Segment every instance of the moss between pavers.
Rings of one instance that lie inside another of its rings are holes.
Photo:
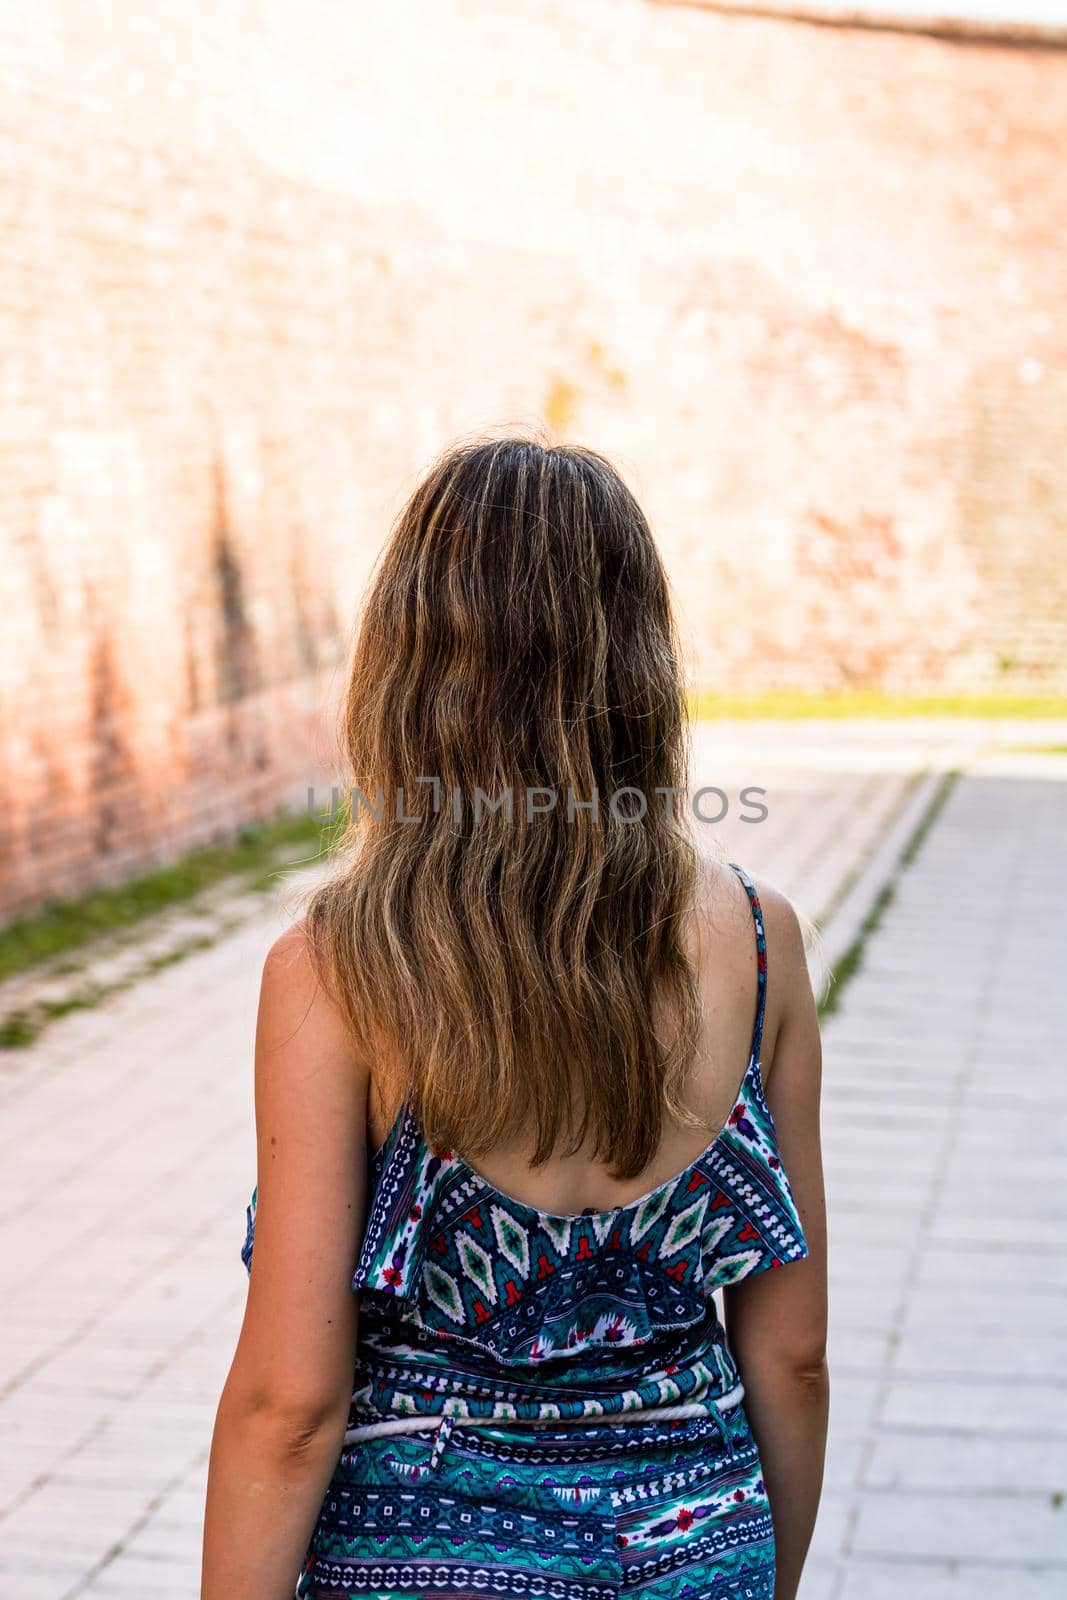
[[[0,982],[87,946],[98,938],[127,929],[231,879],[241,890],[268,888],[279,869],[292,867],[298,859],[310,865],[325,855],[337,825],[299,813],[287,813],[242,829],[233,839],[194,850],[173,863],[134,877],[118,886],[93,890],[80,897],[53,901],[31,916],[18,918],[0,930]],[[63,964],[68,973],[78,970],[79,963],[73,959]]]
[[[960,768],[952,768],[944,773],[930,800],[902,848],[894,864],[892,875],[881,888],[852,942],[834,967],[831,984],[818,1003],[819,1016],[825,1018],[837,1011],[850,981],[861,968],[868,943],[880,925],[895,895],[897,883],[914,861],[925,839],[938,818],[961,775]]]
[[[130,988],[142,979],[216,944],[239,924],[240,919],[222,918],[211,933],[197,936],[181,942],[172,949],[149,958],[131,968],[120,977],[103,983],[91,981],[59,998],[34,1001],[14,1009],[0,1017],[0,1049],[15,1050],[27,1048],[37,1040],[49,1023],[77,1011],[90,1009]]]

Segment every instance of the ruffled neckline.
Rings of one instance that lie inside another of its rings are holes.
[[[457,1152],[428,1145],[414,1120],[407,1104],[402,1105],[386,1138],[371,1160],[375,1175],[380,1173],[398,1139],[405,1133],[428,1148],[453,1170],[466,1173],[485,1198],[533,1220],[560,1228],[577,1225],[584,1222],[607,1225],[644,1208],[690,1180],[695,1171],[708,1161],[735,1127],[744,1132],[748,1095],[753,1092],[764,1105],[761,1060],[753,1053],[736,1092],[730,1114],[715,1136],[687,1166],[633,1200],[616,1207],[599,1210],[589,1208],[577,1213],[555,1213],[533,1206],[493,1184]]]

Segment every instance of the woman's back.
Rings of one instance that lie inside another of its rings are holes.
[[[741,865],[701,860],[687,815],[686,705],[665,575],[641,511],[611,467],[591,452],[505,440],[458,449],[440,462],[404,509],[365,607],[344,716],[354,794],[335,870],[312,895],[305,918],[275,945],[264,971],[256,1049],[257,1174],[241,1253],[251,1276],[245,1322],[224,1400],[257,1439],[256,1484],[272,1451],[266,1418],[316,1463],[306,1486],[281,1466],[274,1477],[278,1525],[264,1528],[250,1490],[249,1529],[304,1557],[299,1596],[552,1595],[560,1600],[788,1598],[810,1531],[811,1475],[797,1479],[796,1413],[813,1440],[825,1424],[794,1384],[823,1360],[825,1297],[818,1129],[818,1030],[797,920],[787,902],[757,886]],[[203,1600],[229,1600],[229,1571],[220,1558]],[[276,1577],[257,1548],[247,1593]],[[773,1519],[761,1450],[780,1486]],[[223,1548],[221,1511],[205,1548]]]
[[[686,947],[697,974],[702,1010],[692,1066],[684,1086],[686,1107],[694,1119],[690,1125],[665,1119],[659,1146],[651,1164],[633,1179],[619,1181],[594,1155],[588,1142],[574,1153],[556,1152],[541,1166],[531,1167],[531,1140],[519,1130],[513,1141],[481,1156],[474,1165],[487,1182],[529,1206],[549,1212],[575,1214],[590,1209],[604,1212],[630,1203],[673,1176],[704,1152],[713,1134],[725,1126],[748,1076],[761,984],[749,896],[738,873],[714,857],[704,857],[693,906],[686,920]],[[368,1129],[372,1151],[383,1147],[402,1107],[405,1074],[378,1058],[368,1058]]]
[[[395,1430],[398,1417],[487,1418],[653,1414],[678,1401],[703,1412],[740,1397],[741,1387],[710,1292],[809,1253],[763,1085],[763,1049],[768,971],[763,913],[755,885],[739,866],[730,865],[745,911],[747,958],[737,961],[733,898],[718,917],[721,878],[710,869],[692,925],[694,957],[707,998],[691,1102],[697,1116],[710,1099],[712,1114],[664,1137],[653,1167],[619,1194],[617,1182],[583,1151],[538,1167],[494,1153],[476,1169],[461,1153],[425,1136],[406,1100],[371,1139],[366,1218],[351,1287],[363,1298],[350,1428],[353,1439]],[[720,1096],[717,1039],[733,1051],[740,1025],[745,1039],[725,1102]],[[256,1194],[248,1209],[244,1260],[252,1268]],[[515,1367],[528,1369],[520,1402],[513,1393]],[[597,1393],[590,1400],[588,1361],[597,1357]],[[711,959],[721,946],[722,968]],[[551,1374],[542,1385],[534,1369]]]
[[[772,1596],[774,1539],[760,1454],[743,1403],[746,1388],[711,1295],[810,1253],[763,1085],[769,966],[763,912],[756,886],[740,867],[709,868],[692,932],[694,957],[708,1001],[690,1106],[704,1124],[664,1139],[654,1167],[620,1193],[603,1168],[579,1153],[540,1169],[495,1155],[477,1168],[424,1136],[406,1103],[371,1129],[365,1221],[351,1285],[361,1304],[344,1448],[314,1531],[297,1594],[357,1593],[392,1574],[422,1585],[436,1568],[458,1587],[469,1582],[474,1554],[462,1524],[472,1517],[483,1531],[475,1545],[481,1581],[517,1595],[516,1556],[579,1599],[616,1589],[583,1587],[590,1577],[581,1542],[608,1539],[622,1573],[633,1561],[646,1563],[652,1582],[643,1595]],[[611,1470],[610,1526],[593,1487],[598,1463]],[[253,1192],[242,1254],[251,1271],[257,1215]],[[735,1052],[732,1091],[722,1098],[718,1057]],[[422,1518],[449,1530],[437,1545],[425,1535]],[[675,1538],[703,1516],[705,1537]],[[388,1544],[389,1563],[379,1560],[378,1538]],[[741,898],[722,895],[732,880]],[[445,1559],[460,1544],[458,1567]],[[511,1542],[524,1529],[528,1547]]]

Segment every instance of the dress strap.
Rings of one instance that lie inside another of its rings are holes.
[[[745,871],[737,863],[729,862],[730,867],[736,872],[747,892],[754,918],[756,937],[758,994],[755,1020],[752,1038],[751,1057],[757,1060],[761,1058],[762,1040],[766,1005],[767,971],[766,939],[762,907],[754,884]]]

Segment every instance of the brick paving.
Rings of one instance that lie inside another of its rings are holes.
[[[833,1420],[826,1499],[802,1600],[872,1600],[906,1591],[912,1600],[1000,1592],[1026,1600],[1058,1594],[1066,1577],[1067,1424],[1056,1359],[1065,1329],[1062,1258],[1055,1231],[1067,1208],[1062,1196],[1063,1088],[1055,1072],[1065,1013],[1059,904],[1066,887],[1062,758],[977,756],[990,730],[966,732],[969,768],[907,872],[826,1035],[826,1158],[831,1207]],[[268,943],[291,916],[290,901],[105,1004],[55,1023],[32,1049],[0,1056],[0,1436],[0,1591],[33,1600],[149,1594],[164,1600],[196,1593],[207,1452],[215,1407],[240,1324],[246,1278],[238,1255],[254,1170],[251,1053],[260,968]],[[767,787],[768,821],[754,827],[730,817],[709,841],[783,888],[815,920],[880,859],[879,846],[915,793],[914,774],[959,752],[960,729],[745,725],[698,729],[695,769],[732,795],[744,783]],[[1012,1167],[1026,1159],[1025,1190]]]

